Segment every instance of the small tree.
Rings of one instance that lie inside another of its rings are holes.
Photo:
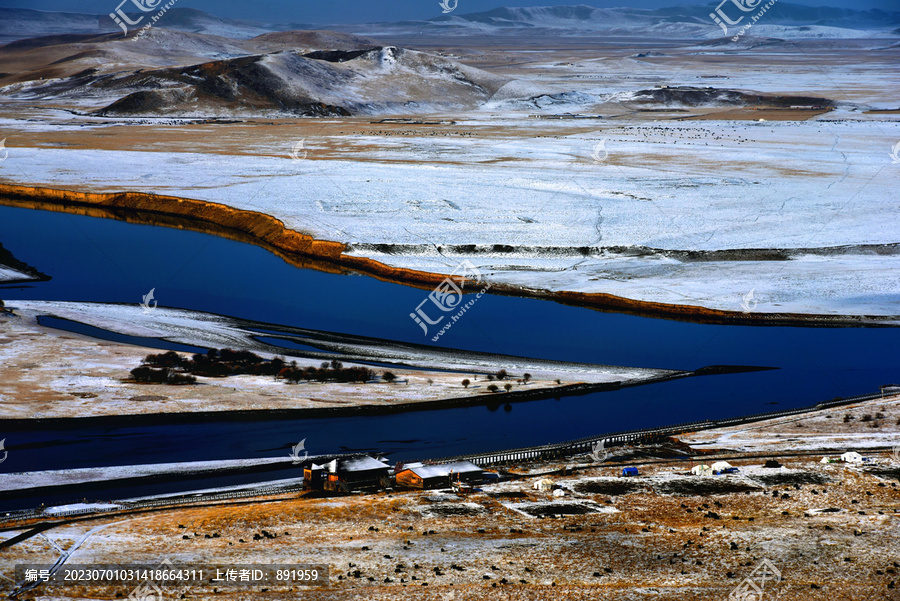
[[[461,383],[462,384],[464,388],[468,388],[468,387],[470,384],[470,380],[466,379],[463,379]]]
[[[487,388],[491,393],[495,393],[498,391],[498,387],[496,385],[492,384],[487,387]]]
[[[335,359],[331,361],[331,365],[332,369],[336,370],[340,370],[343,368],[343,364],[339,361]]]
[[[389,371],[385,371],[382,375],[382,380],[388,383],[391,383],[395,381],[396,377],[396,375]]]
[[[503,380],[507,378],[508,374],[506,370],[504,369],[500,369],[496,374],[496,378],[499,380]]]
[[[528,383],[528,382],[532,377],[530,373],[524,373],[523,375],[523,379],[526,384]]]
[[[511,383],[506,383],[504,386],[504,387],[508,394],[510,391],[513,386]]]

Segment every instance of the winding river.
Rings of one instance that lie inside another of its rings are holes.
[[[190,424],[107,427],[73,424],[68,427],[16,423],[16,432],[0,425],[10,456],[0,467],[4,472],[285,455],[303,437],[310,454],[355,450],[379,450],[394,460],[444,456],[559,441],[603,432],[741,415],[801,406],[836,397],[873,392],[881,384],[900,381],[897,352],[900,347],[900,328],[821,328],[700,324],[601,312],[541,300],[488,294],[482,297],[439,341],[444,347],[580,362],[691,370],[715,364],[769,366],[775,370],[689,378],[582,396],[526,402],[504,408],[470,407],[377,416],[301,419],[221,420]],[[334,274],[293,267],[261,247],[198,232],[62,213],[0,206],[0,243],[18,259],[51,276],[48,282],[0,286],[0,296],[10,304],[19,299],[138,303],[152,287],[160,304],[279,324],[432,345],[409,315],[429,292],[364,276]],[[297,476],[288,472],[266,474],[266,478]],[[113,496],[116,491],[106,491],[95,496]]]

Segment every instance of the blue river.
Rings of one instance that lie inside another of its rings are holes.
[[[605,432],[749,414],[807,405],[832,398],[874,392],[880,384],[900,381],[897,359],[900,328],[830,328],[710,325],[601,312],[534,299],[485,294],[438,342],[445,347],[568,361],[691,370],[710,365],[774,366],[770,371],[696,377],[581,396],[525,402],[505,407],[473,407],[373,416],[246,421],[210,420],[201,423],[116,427],[31,427],[16,433],[0,424],[0,438],[6,438],[7,460],[0,465],[3,472],[288,455],[292,446],[305,437],[310,454],[360,450],[386,453],[392,461],[445,456],[560,441]],[[13,256],[51,277],[47,282],[0,286],[0,297],[11,304],[20,299],[138,303],[152,287],[160,305],[203,311],[282,325],[332,331],[423,344],[433,344],[409,315],[429,292],[364,276],[332,274],[297,268],[260,247],[192,231],[62,213],[0,206],[0,242]],[[169,490],[224,483],[211,481],[164,485]],[[297,476],[289,471],[266,474],[266,478]],[[113,497],[118,491],[99,491],[93,497]],[[76,496],[64,495],[47,501],[68,500]],[[247,475],[227,482],[247,481]]]

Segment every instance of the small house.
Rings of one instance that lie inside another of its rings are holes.
[[[472,483],[477,483],[483,480],[483,469],[468,461],[459,461],[451,463],[428,465],[421,463],[413,463],[405,464],[401,470],[396,473],[396,481],[399,486],[422,489],[439,488],[446,488],[450,486],[451,480]]]
[[[553,490],[555,483],[551,480],[547,478],[542,478],[533,483],[533,489],[543,492],[549,492]]]
[[[323,488],[330,491],[348,492],[354,490],[380,487],[387,484],[390,468],[388,464],[368,456],[336,458],[323,465],[325,477]]]
[[[638,476],[639,474],[637,467],[625,467],[622,471],[622,476],[625,477]]]

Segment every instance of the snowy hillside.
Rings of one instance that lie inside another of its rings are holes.
[[[85,99],[93,105],[99,115],[145,115],[222,116],[274,113],[297,115],[341,115],[431,111],[443,108],[474,108],[486,102],[509,80],[449,59],[424,53],[389,46],[346,51],[286,51],[234,58],[183,67],[104,74],[83,73],[67,78],[5,88],[19,98],[51,98],[63,95],[72,99]]]

